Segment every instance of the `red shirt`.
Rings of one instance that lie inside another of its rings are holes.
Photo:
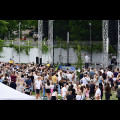
[[[18,78],[14,75],[11,75],[11,81],[13,79],[16,84],[16,78]]]

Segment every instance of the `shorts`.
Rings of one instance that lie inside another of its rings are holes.
[[[39,94],[40,93],[40,89],[36,89],[36,94]]]
[[[51,93],[51,90],[50,89],[46,89],[46,93]]]
[[[51,96],[51,100],[56,100],[56,96]]]

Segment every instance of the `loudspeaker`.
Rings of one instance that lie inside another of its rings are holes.
[[[42,58],[40,58],[40,65],[42,65]]]
[[[36,64],[39,64],[39,57],[36,57]]]
[[[71,66],[71,64],[70,63],[66,63],[65,66]]]

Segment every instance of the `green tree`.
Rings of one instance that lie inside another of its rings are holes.
[[[8,27],[7,29],[8,22],[7,22],[4,20],[0,20],[0,38],[3,39],[4,39],[5,35],[6,37],[6,32],[8,31]]]

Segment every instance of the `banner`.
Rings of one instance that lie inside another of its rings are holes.
[[[75,71],[76,70],[75,67],[65,66],[59,66],[59,70],[60,69],[67,71],[67,70],[70,71]]]

